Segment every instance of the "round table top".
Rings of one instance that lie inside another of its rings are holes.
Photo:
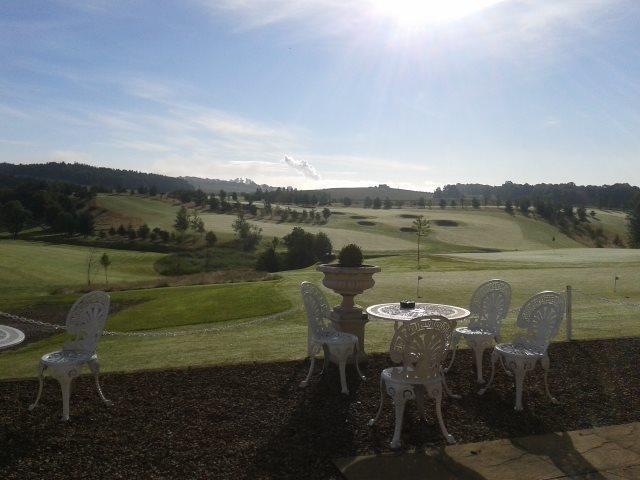
[[[23,332],[15,328],[8,326],[0,325],[0,349],[9,347],[20,343],[26,338]]]
[[[451,320],[461,320],[470,316],[470,311],[460,307],[448,305],[428,303],[416,303],[415,308],[411,309],[403,309],[398,302],[394,303],[390,303],[373,305],[366,309],[367,314],[374,319],[393,321],[397,322],[410,321],[416,318],[431,315],[441,315]]]

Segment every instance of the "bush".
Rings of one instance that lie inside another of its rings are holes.
[[[349,244],[342,248],[339,254],[339,265],[343,267],[357,267],[362,266],[363,256],[360,247],[354,244]]]
[[[217,237],[213,231],[208,231],[205,236],[206,245],[210,247],[214,246],[217,241]]]
[[[331,259],[332,255],[332,244],[328,236],[323,232],[319,232],[315,237],[313,247],[316,258],[321,261],[327,261]]]

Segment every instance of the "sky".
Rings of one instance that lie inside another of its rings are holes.
[[[640,3],[636,0],[58,0],[5,0],[0,3],[0,161],[19,163],[65,161],[175,175],[229,179],[243,177],[271,185],[313,188],[386,184],[394,187],[427,190],[450,183],[573,182],[579,184],[640,183]]]

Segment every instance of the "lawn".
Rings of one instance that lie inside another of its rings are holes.
[[[348,243],[356,243],[366,250],[372,252],[406,251],[414,249],[415,237],[413,233],[400,230],[410,228],[414,216],[423,215],[431,221],[430,245],[432,253],[441,253],[487,249],[510,250],[534,250],[558,248],[580,247],[581,244],[563,234],[555,227],[545,222],[526,217],[519,213],[508,215],[503,210],[492,207],[478,209],[468,208],[425,209],[413,208],[378,210],[350,207],[331,206],[333,214],[326,225],[319,226],[308,223],[278,222],[274,220],[254,220],[262,229],[266,237],[281,237],[289,233],[294,226],[300,226],[314,233],[322,230],[329,235],[336,249]],[[138,225],[144,221],[151,227],[172,228],[178,207],[170,201],[134,195],[99,195],[96,201],[98,206],[109,211],[101,220],[116,226],[120,223]],[[232,225],[235,216],[205,212],[199,212],[207,229],[213,230],[222,241],[233,237]],[[597,210],[597,220],[589,220],[595,226],[601,226],[609,234],[617,233],[624,237],[625,221],[624,213]],[[295,207],[299,212],[303,208]]]
[[[99,346],[104,371],[128,371],[145,369],[284,360],[301,360],[305,357],[307,328],[298,290],[299,283],[305,279],[321,284],[321,274],[311,268],[283,273],[281,280],[263,283],[145,290],[113,293],[113,301],[118,310],[109,321],[108,329],[121,331],[139,329],[193,330],[222,325],[232,327],[221,332],[170,337],[104,337]],[[474,259],[434,256],[423,261],[421,293],[424,301],[466,306],[474,289],[482,282],[492,278],[502,278],[511,283],[514,292],[513,307],[521,306],[529,296],[542,290],[564,291],[566,285],[574,286],[574,337],[584,339],[632,336],[640,335],[640,269],[638,263],[611,261],[621,250],[583,249],[570,251],[582,259],[580,263],[531,263],[528,252],[514,252],[522,257],[505,261],[492,258],[498,254],[489,253]],[[376,286],[357,298],[362,306],[415,297],[415,260],[412,255],[379,257],[371,260],[382,267],[382,272],[375,275]],[[0,355],[0,378],[33,376],[38,357],[44,352],[59,348],[61,337],[53,337]],[[385,352],[392,334],[392,324],[371,321],[367,326],[366,347],[369,352]],[[280,316],[247,326],[240,325],[246,321],[277,311],[284,313]],[[510,338],[515,332],[515,312],[505,321],[504,338]],[[74,297],[52,296],[39,301],[57,301],[69,305]],[[617,293],[612,291],[614,273],[620,277]],[[338,296],[324,289],[332,304],[338,303]],[[565,338],[563,328],[557,340]],[[609,303],[601,298],[606,297],[616,303]]]
[[[103,253],[107,253],[112,263],[108,270],[109,280],[112,284],[130,283],[154,279],[159,276],[154,267],[155,261],[164,255],[159,254],[98,248],[94,249],[87,247],[48,244],[39,242],[0,240],[0,300],[13,300],[17,297],[39,296],[46,295],[57,289],[87,285],[87,268],[88,260],[92,252],[96,267],[92,271],[91,280],[101,287],[104,285],[104,272],[99,266],[98,260]]]

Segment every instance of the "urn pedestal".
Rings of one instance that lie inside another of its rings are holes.
[[[381,271],[380,267],[368,265],[357,267],[344,267],[328,264],[318,265],[317,270],[324,273],[323,285],[342,296],[342,303],[333,308],[331,319],[333,324],[337,330],[356,335],[359,340],[359,359],[367,359],[364,347],[365,325],[368,320],[366,313],[354,302],[354,297],[373,287],[375,283],[373,275]]]

